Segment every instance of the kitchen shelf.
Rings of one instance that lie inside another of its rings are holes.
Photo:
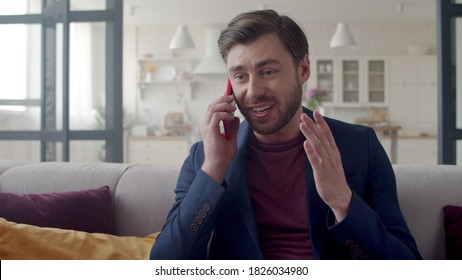
[[[159,93],[171,92],[173,88],[177,87],[179,92],[188,100],[191,99],[192,84],[196,81],[192,77],[192,58],[186,57],[159,57],[157,58],[140,58],[137,60],[138,64],[138,80],[137,84],[139,91],[139,96],[142,101],[147,94],[151,95]],[[161,72],[160,77],[156,72],[164,70],[168,72]]]

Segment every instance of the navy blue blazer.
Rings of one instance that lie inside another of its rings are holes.
[[[421,259],[420,255],[399,208],[397,196],[395,176],[390,162],[374,131],[369,127],[345,123],[337,120],[326,118],[340,152],[347,181],[353,193],[349,212],[341,222],[336,224],[333,213],[321,199],[316,190],[311,165],[306,156],[306,172],[307,204],[310,237],[315,259]],[[154,244],[150,254],[150,259],[264,259],[259,244],[259,238],[246,179],[246,154],[248,137],[252,130],[245,121],[241,124],[238,136],[238,153],[229,168],[224,183],[219,185],[200,169],[204,159],[203,142],[194,143],[182,167],[176,188],[176,199],[160,235]],[[304,108],[305,113],[312,117],[312,111]]]

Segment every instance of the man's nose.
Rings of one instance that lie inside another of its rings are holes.
[[[258,77],[251,77],[249,80],[247,90],[247,96],[253,100],[257,100],[261,97],[265,95],[265,88],[262,80]]]

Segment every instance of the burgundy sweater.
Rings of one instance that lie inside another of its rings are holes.
[[[311,245],[308,228],[307,199],[305,181],[305,155],[303,147],[304,136],[300,133],[299,137],[285,142],[274,144],[266,144],[258,142],[254,136],[250,136],[247,158],[247,177],[255,216],[258,228],[261,246],[265,259],[313,259],[313,255]]]

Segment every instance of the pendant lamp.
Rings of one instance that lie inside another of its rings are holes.
[[[217,42],[219,37],[221,33],[221,28],[211,26],[206,29],[205,40],[205,56],[194,71],[194,74],[227,74],[226,66],[219,52],[219,48]]]
[[[188,30],[187,26],[183,25],[179,25],[170,43],[169,47],[171,50],[190,49],[195,47],[194,43],[188,31]]]
[[[334,34],[331,39],[330,44],[330,48],[352,47],[356,46],[355,40],[349,29],[347,24],[345,23],[337,23],[337,28]]]

